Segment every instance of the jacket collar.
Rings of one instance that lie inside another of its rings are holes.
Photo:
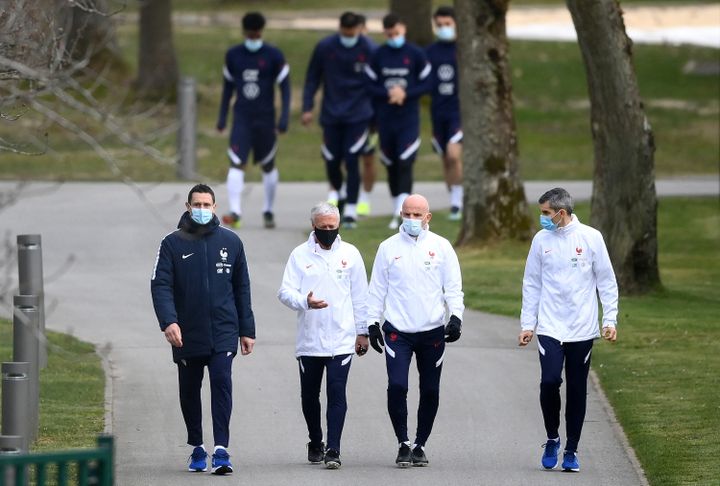
[[[201,237],[214,231],[219,225],[219,221],[216,215],[214,215],[210,222],[205,225],[200,225],[193,220],[192,219],[190,213],[186,211],[182,215],[178,224],[177,228],[184,232],[192,235]]]
[[[576,215],[572,213],[571,220],[566,226],[560,227],[554,232],[559,236],[563,236],[568,235],[574,232],[579,226],[580,222]]]
[[[413,237],[407,233],[401,224],[398,229],[398,231],[401,235],[401,238],[407,241],[409,241],[414,243],[423,241],[427,236],[430,231],[429,223],[426,228],[424,228],[417,237],[418,238]]]

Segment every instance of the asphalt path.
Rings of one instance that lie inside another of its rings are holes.
[[[17,201],[0,212],[0,237],[15,247],[15,234],[42,234],[48,327],[94,343],[104,357],[108,374],[106,430],[116,435],[117,485],[189,485],[202,483],[276,485],[374,484],[495,485],[621,485],[644,484],[610,409],[595,386],[590,386],[587,416],[579,452],[581,474],[542,471],[539,465],[544,434],[538,400],[539,368],[535,344],[523,349],[516,347],[518,320],[466,310],[462,340],[448,346],[442,381],[440,410],[427,449],[430,467],[401,470],[394,467],[396,445],[385,406],[386,381],[383,358],[371,350],[366,357],[353,359],[348,388],[349,409],[342,444],[343,467],[335,472],[305,463],[307,434],[300,407],[298,370],[294,356],[295,314],[277,301],[276,294],[289,251],[307,237],[310,206],[325,196],[325,183],[281,183],[278,193],[275,231],[261,228],[262,185],[250,184],[244,196],[245,226],[239,231],[248,255],[258,338],[253,355],[237,358],[234,365],[234,408],[229,449],[236,473],[225,478],[185,471],[189,453],[177,397],[176,371],[168,345],[159,330],[150,299],[149,281],[159,241],[176,227],[190,183],[142,184],[136,187],[117,183],[38,183],[24,185]],[[659,194],[718,194],[718,179],[711,177],[658,182]],[[563,184],[580,200],[590,196],[590,182],[529,182],[525,188],[531,202],[548,188]],[[428,196],[432,207],[445,207],[447,198],[442,183],[418,183],[415,190]],[[375,214],[391,214],[385,188],[378,185],[373,198]],[[414,431],[418,384],[413,369],[409,405],[409,429]],[[204,389],[206,444],[212,446],[208,389]],[[216,185],[219,213],[226,209],[225,185]],[[11,194],[19,185],[0,181],[0,194]],[[357,230],[343,233],[349,241],[362,237],[362,223]],[[13,274],[2,276],[12,286]],[[2,297],[10,303],[13,290]],[[7,305],[0,312],[8,316]]]

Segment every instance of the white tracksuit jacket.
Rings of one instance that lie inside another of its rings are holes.
[[[379,246],[374,262],[368,296],[368,323],[388,321],[399,331],[413,333],[431,330],[447,324],[446,305],[450,314],[462,319],[464,310],[461,271],[457,256],[450,242],[446,239],[426,229],[415,239],[408,235],[401,226],[398,233],[383,241]]]
[[[355,246],[345,242],[338,236],[329,250],[324,250],[315,241],[313,232],[307,241],[293,250],[286,265],[281,286],[278,292],[278,299],[288,307],[297,311],[297,323],[296,356],[314,356],[323,357],[355,353],[356,335],[367,333],[366,318],[367,277],[363,259]],[[313,298],[328,302],[328,307],[321,309],[308,309],[307,294],[313,290]]]
[[[527,259],[523,281],[521,324],[522,330],[534,330],[536,334],[548,336],[563,342],[574,342],[594,339],[600,336],[598,321],[598,293],[603,307],[603,326],[616,326],[618,307],[618,290],[615,276],[603,237],[599,231],[582,223],[573,215],[569,224],[554,231],[540,230],[533,239]]]

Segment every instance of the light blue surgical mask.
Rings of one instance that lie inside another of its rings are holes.
[[[355,46],[357,43],[359,39],[359,35],[351,36],[345,36],[341,35],[340,37],[340,41],[343,46],[347,48],[351,48]]]
[[[192,220],[201,225],[204,225],[208,223],[212,220],[213,214],[212,209],[200,208],[191,208],[191,216]]]
[[[262,39],[252,39],[246,38],[244,42],[245,47],[249,50],[249,51],[254,52],[258,51],[263,45],[263,43]]]
[[[397,49],[402,47],[405,43],[405,36],[403,35],[399,35],[394,37],[387,40],[387,44],[391,47]]]
[[[455,27],[451,26],[442,26],[437,28],[436,33],[437,38],[442,41],[451,41],[455,40],[456,36],[456,32]]]
[[[542,228],[547,230],[550,231],[556,231],[558,227],[558,225],[554,222],[553,221],[554,216],[552,217],[542,214],[540,216],[540,224]],[[560,213],[556,213],[556,215],[558,214]]]
[[[403,218],[402,226],[405,232],[411,236],[416,237],[421,233],[422,229],[423,220],[417,219]]]

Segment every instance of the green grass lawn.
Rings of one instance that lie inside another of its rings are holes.
[[[48,351],[48,366],[40,373],[40,429],[36,443],[30,448],[35,451],[41,451],[95,446],[97,435],[104,430],[104,388],[105,378],[100,359],[93,346],[68,335],[48,331],[47,335],[50,345]],[[0,318],[0,361],[12,361],[12,323]]]
[[[618,341],[614,346],[601,341],[594,349],[593,367],[652,485],[716,484],[720,475],[720,463],[717,459],[720,443],[720,333],[718,327],[720,307],[720,208],[715,198],[665,198],[660,201],[658,219],[659,259],[663,289],[642,297],[621,297],[619,306]],[[520,318],[522,278],[529,242],[504,242],[495,246],[463,248],[458,251],[462,267],[466,305],[471,308]],[[347,230],[342,237],[359,247],[370,273],[377,244],[392,233],[386,228],[387,218],[374,218],[361,222],[362,238]],[[444,213],[437,213],[431,223],[433,230],[453,240],[457,233],[457,223],[446,222]],[[589,205],[583,204],[576,209],[581,221],[589,221]]]
[[[512,41],[511,56],[522,177],[527,180],[558,179],[586,179],[591,177],[593,154],[584,70],[577,45],[573,43]],[[658,176],[718,173],[720,97],[718,93],[718,77],[686,76],[681,70],[688,60],[708,61],[717,59],[717,50],[688,46],[678,47],[637,45],[634,52],[641,92],[656,138],[656,172]],[[207,181],[224,181],[227,169],[227,133],[219,134],[214,130],[222,82],[221,70],[225,48],[242,41],[240,30],[211,27],[176,27],[174,40],[182,73],[198,80],[198,169]],[[45,155],[29,157],[3,153],[1,179],[110,180],[117,179],[102,160],[88,148],[54,125],[47,126],[29,113],[16,123],[0,122],[0,137],[10,140],[25,140],[31,135],[41,138],[48,132],[49,149]],[[320,154],[321,132],[319,126],[303,127],[299,121],[302,84],[310,52],[323,33],[304,31],[266,31],[266,40],[282,48],[290,64],[293,95],[290,131],[281,137],[277,161],[284,181],[323,180],[325,176]],[[126,149],[111,138],[103,140],[120,161],[123,174],[134,180],[175,180],[175,168],[171,165],[161,165],[138,153]],[[424,100],[421,125],[423,141],[416,164],[416,180],[441,180],[441,167],[437,157],[431,150],[427,100]],[[174,106],[165,106],[149,120],[135,120],[127,125],[134,133],[143,134],[174,122]],[[119,28],[119,44],[133,73],[136,65],[137,31],[134,25]],[[169,156],[175,152],[175,140],[172,134],[154,144]],[[260,180],[259,169],[248,170],[248,180]],[[124,89],[120,86],[115,96],[120,97]]]

